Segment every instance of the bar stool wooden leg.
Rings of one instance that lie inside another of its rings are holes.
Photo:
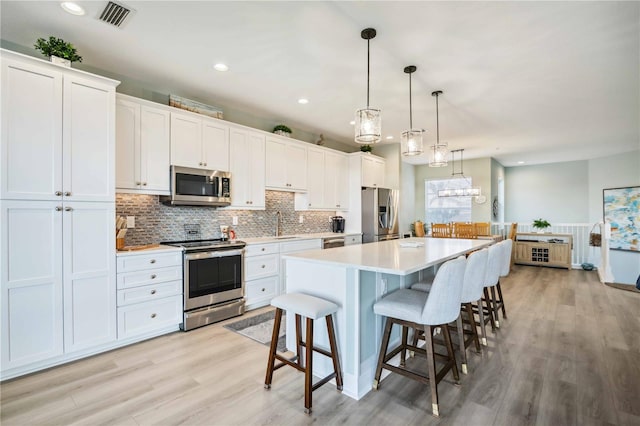
[[[408,327],[403,325],[402,328],[402,347],[400,361],[400,366],[404,367],[406,364],[406,351],[408,335]]]
[[[312,380],[313,376],[312,372],[313,358],[313,319],[307,317],[306,324],[306,339],[305,344],[306,348],[305,357],[305,413],[310,414],[312,410],[312,389],[313,385]]]
[[[268,362],[265,380],[265,389],[270,389],[272,381],[274,369],[276,351],[277,347],[277,343],[281,321],[282,315],[282,309],[277,308],[276,311],[274,321],[274,325],[271,342]]]
[[[482,345],[486,346],[488,345],[487,340],[486,324],[484,316],[484,310],[482,304],[482,299],[478,300],[478,305],[479,309],[478,310],[481,329],[482,334],[482,338],[481,339]]]
[[[484,295],[484,300],[488,311],[492,329],[492,331],[496,331],[496,325],[494,317],[495,317],[492,306],[491,302],[491,298],[490,298],[488,289],[485,287],[483,291]]]
[[[499,317],[499,312],[500,312],[497,301],[496,295],[495,286],[491,286],[491,294],[492,308],[493,314],[495,318],[495,326],[496,328],[500,328]]]
[[[481,348],[478,336],[477,328],[473,312],[472,305],[469,303],[466,304],[466,309],[469,320],[473,334],[474,341],[477,353],[481,353]]]
[[[301,315],[297,314],[295,316],[296,338],[296,358],[298,365],[302,366],[302,342],[301,319]]]
[[[433,328],[430,326],[425,326],[424,329],[425,345],[427,356],[428,369],[430,389],[431,390],[432,408],[432,413],[434,417],[439,417],[439,411],[437,387],[436,369],[434,352],[433,337]]]
[[[379,382],[382,370],[384,359],[387,353],[392,324],[392,321],[387,316],[385,323],[385,328],[383,332],[383,338],[379,356],[375,374],[373,384],[372,386],[374,390],[377,390],[379,386]]]
[[[498,281],[497,285],[497,289],[499,298],[504,319],[508,319],[507,317],[505,305],[503,296],[502,294],[500,282]]]
[[[445,342],[449,356],[450,360],[448,361],[452,363],[452,370],[455,382],[458,386],[460,383],[460,378],[458,370],[450,334],[449,327],[445,325],[443,328],[443,333],[445,340]]]
[[[343,390],[343,383],[341,370],[339,358],[337,350],[337,346],[333,324],[332,315],[326,316],[326,321],[329,339],[330,349],[332,354],[332,358],[334,369],[336,376],[336,385],[338,390],[341,391]]]
[[[465,344],[464,329],[462,319],[462,314],[460,314],[456,320],[457,332],[459,340],[459,344],[461,357],[461,370],[463,374],[467,374],[467,362]],[[448,331],[448,327],[446,327]]]

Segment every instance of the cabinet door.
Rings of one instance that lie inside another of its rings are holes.
[[[379,187],[385,187],[385,177],[386,171],[385,162],[382,160],[374,159],[373,164],[373,178],[374,186]]]
[[[251,164],[249,160],[251,155],[250,145],[247,132],[242,130],[230,129],[230,171],[232,175],[231,190],[231,206],[238,208],[250,207]]]
[[[555,264],[563,266],[571,267],[571,250],[568,244],[554,243],[549,245],[549,262]]]
[[[170,113],[164,110],[142,106],[140,112],[140,175],[141,189],[151,191],[158,193],[169,193],[170,189]]]
[[[307,190],[307,148],[298,143],[292,143],[287,145],[286,155],[287,169],[287,181],[289,189]]]
[[[115,88],[75,77],[65,76],[64,81],[63,126],[63,183],[64,199],[72,201],[115,201]]]
[[[171,112],[171,164],[188,167],[200,168],[204,168],[202,158],[202,120],[186,115]]]
[[[348,158],[343,155],[336,155],[335,164],[336,162],[335,183],[335,203],[337,209],[344,211],[349,209],[349,195],[348,190],[349,186],[348,165]]]
[[[2,110],[0,164],[0,198],[9,199],[53,200],[62,198],[54,193],[62,191],[62,74],[33,65],[27,65],[2,58]]]
[[[64,319],[64,342],[65,352],[71,352],[110,342],[116,340],[116,311],[115,240],[114,236],[115,222],[115,207],[113,203],[82,203],[66,203],[63,215],[63,235]]]
[[[374,159],[369,157],[362,157],[361,160],[362,170],[361,172],[362,186],[367,187],[373,187],[377,185],[374,174],[375,172],[375,168]]]
[[[327,178],[325,170],[325,153],[323,150],[309,149],[308,152],[307,162],[308,184],[307,192],[308,208],[313,209],[325,208],[327,204],[331,204],[333,198],[331,193],[327,193]]]
[[[203,161],[204,167],[212,170],[229,171],[229,128],[225,125],[217,121],[204,119],[202,127],[202,143]]]
[[[289,188],[287,178],[287,145],[285,141],[273,138],[267,138],[266,143],[266,186],[287,189]]]
[[[250,198],[252,207],[264,209],[266,204],[265,199],[265,138],[263,135],[256,133],[249,133],[249,146],[250,152],[249,161],[251,171],[249,189]]]
[[[1,281],[0,302],[1,366],[3,371],[61,355],[63,350],[62,249],[62,212],[55,209],[63,203],[51,201],[0,201],[0,267]]]
[[[140,180],[140,107],[138,104],[120,99],[116,101],[116,188],[123,189],[138,189]]]

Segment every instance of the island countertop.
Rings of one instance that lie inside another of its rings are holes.
[[[491,240],[468,239],[428,238],[408,238],[334,248],[327,250],[316,250],[291,254],[282,256],[286,259],[294,259],[323,264],[331,264],[344,267],[350,267],[361,270],[398,275],[407,275],[454,258],[460,255],[491,245]],[[418,247],[405,247],[412,244]]]

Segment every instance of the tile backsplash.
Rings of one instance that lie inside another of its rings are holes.
[[[194,207],[188,206],[172,207],[161,204],[157,195],[116,194],[116,214],[120,216],[135,216],[135,227],[127,231],[125,245],[139,245],[178,240],[194,239],[186,234],[184,225],[199,224],[201,238],[220,238],[220,225],[227,225],[234,229],[238,239],[275,235],[275,230],[278,210],[282,213],[281,231],[282,235],[304,233],[330,232],[330,218],[336,212],[294,211],[294,194],[289,192],[266,191],[266,209],[257,211],[243,210],[229,210],[206,207]],[[238,225],[232,225],[232,216],[238,216]],[[304,216],[304,222],[299,224],[299,215]]]

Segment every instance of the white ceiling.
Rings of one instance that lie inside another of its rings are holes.
[[[432,145],[436,136],[435,100],[430,92],[443,89],[440,99],[440,136],[452,149],[465,148],[464,159],[492,156],[506,166],[586,159],[640,148],[640,3],[634,2],[373,2],[369,1],[251,2],[124,1],[136,11],[121,29],[96,20],[107,1],[79,1],[88,14],[76,17],[61,10],[59,2],[1,1],[1,39],[24,46],[32,46],[37,38],[55,35],[73,43],[84,58],[84,64],[126,76],[173,94],[236,108],[353,145],[353,128],[349,123],[357,109],[366,105],[366,41],[360,38],[360,30],[372,26],[379,34],[371,42],[371,105],[382,109],[384,136],[393,135],[395,143],[409,123],[408,77],[402,69],[409,64],[418,66],[413,78],[413,126],[427,129],[426,142]],[[211,69],[216,62],[228,63],[230,71],[222,74]],[[306,106],[296,103],[301,96],[311,100]],[[423,157],[412,162],[425,163]]]

